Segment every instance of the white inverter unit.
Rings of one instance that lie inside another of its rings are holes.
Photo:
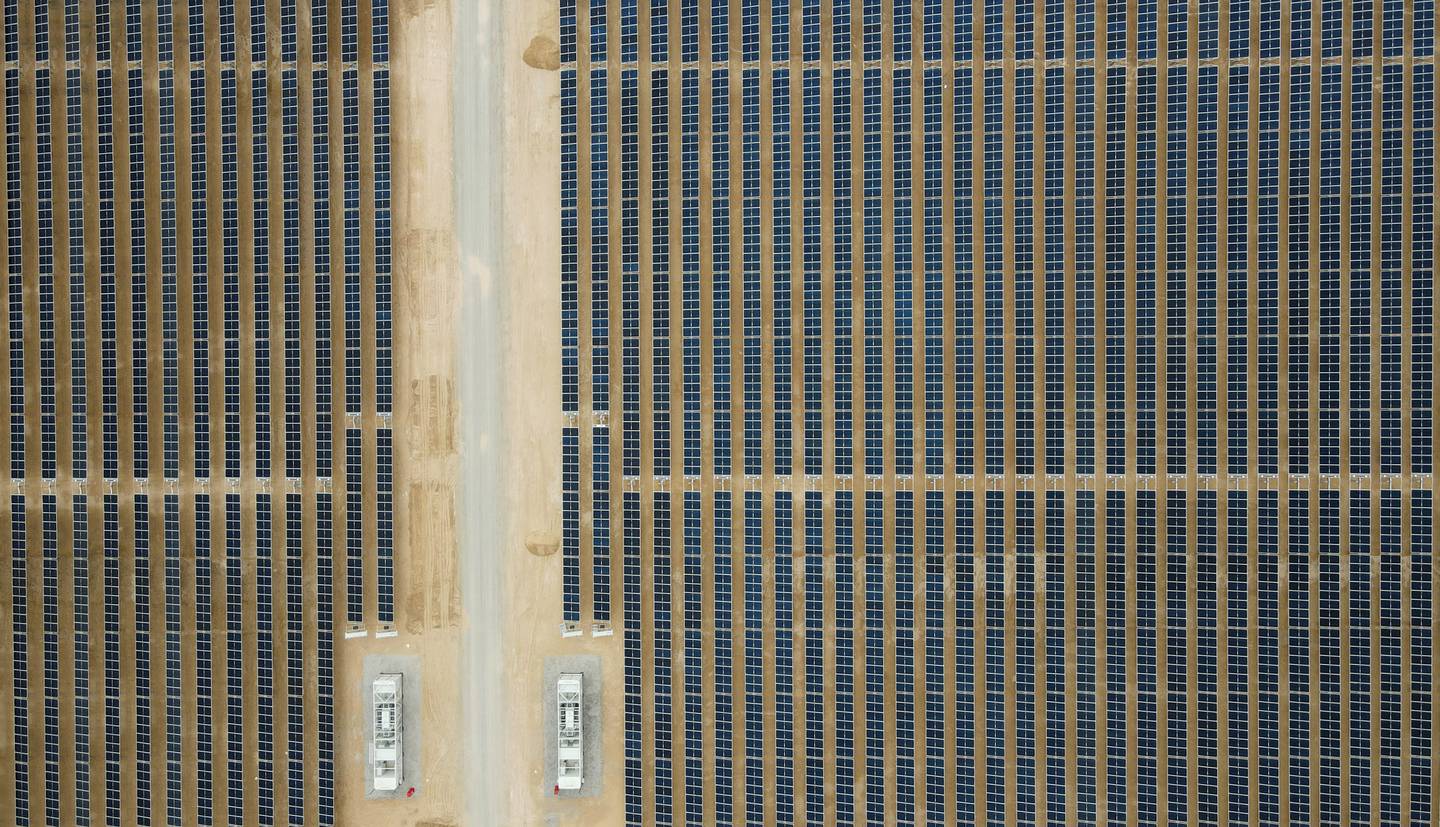
[[[394,791],[399,787],[403,772],[402,689],[403,675],[399,673],[385,673],[378,676],[372,684],[373,724],[372,752],[373,788],[378,791]]]
[[[557,788],[563,790],[579,790],[583,782],[583,673],[562,673],[557,683],[557,709],[558,729],[557,733],[558,759]]]

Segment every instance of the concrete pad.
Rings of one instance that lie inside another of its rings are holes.
[[[544,739],[544,768],[541,773],[545,786],[544,793],[563,800],[598,796],[603,788],[603,763],[601,659],[592,655],[546,657],[542,684],[539,688],[544,698],[544,725],[538,736]],[[555,791],[555,784],[558,762],[557,749],[558,711],[557,682],[561,674],[576,672],[584,674],[583,719],[583,782],[580,789]]]
[[[360,691],[362,695],[361,707],[364,711],[363,737],[366,757],[364,785],[365,799],[391,799],[418,798],[422,795],[421,750],[421,713],[422,705],[420,659],[416,656],[370,655],[365,657]],[[403,675],[401,708],[402,732],[402,775],[396,791],[376,791],[373,786],[373,771],[370,755],[373,738],[373,720],[372,687],[374,680],[382,673],[399,673]]]

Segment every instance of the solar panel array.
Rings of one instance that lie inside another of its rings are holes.
[[[345,605],[351,633],[395,634],[395,584],[389,4],[386,0],[175,0],[3,0],[5,287],[9,426],[0,437],[10,467],[0,639],[8,673],[0,792],[5,824],[334,824],[336,820],[336,608]],[[333,494],[338,439],[345,492]]]
[[[1311,823],[1434,823],[1433,705],[1435,8],[1433,2],[934,0],[559,0],[562,602],[564,634],[618,632],[623,658],[626,823]]]

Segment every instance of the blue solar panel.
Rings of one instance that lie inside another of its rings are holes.
[[[364,622],[364,482],[361,431],[352,427],[345,431],[346,449],[346,506],[345,510],[346,530],[346,578],[347,622],[354,626]]]
[[[103,564],[104,706],[103,718],[104,736],[105,808],[107,823],[114,823],[121,818],[121,719],[120,704],[121,682],[120,651],[120,601],[121,583],[119,554],[120,542],[118,496],[106,493],[102,499],[103,521]]]
[[[216,752],[214,739],[213,680],[212,662],[213,654],[213,625],[214,613],[212,584],[211,503],[209,494],[197,493],[194,500],[194,564],[193,572],[195,613],[194,618],[195,639],[194,648],[195,722],[196,743],[195,752],[195,796],[199,823],[207,825],[214,823],[215,795],[214,779]]]
[[[273,560],[274,540],[272,529],[272,500],[270,494],[257,493],[255,503],[255,602],[256,658],[255,662],[257,721],[257,773],[255,778],[257,793],[257,812],[262,823],[273,823],[275,816],[275,753],[279,739],[275,731],[275,700]]]
[[[30,820],[29,749],[29,701],[27,556],[26,551],[27,532],[24,495],[12,494],[10,502],[10,514],[12,671],[11,681],[12,699],[12,753],[15,761],[14,796],[14,813],[16,826],[28,825]]]
[[[128,103],[130,207],[130,251],[131,333],[132,465],[134,477],[143,478],[149,477],[149,440],[148,291],[146,257],[145,183],[146,177],[145,151],[146,135],[144,108],[143,70],[132,67],[128,72]],[[127,21],[133,14],[137,28],[131,36],[138,50],[138,3],[134,8],[127,7]],[[139,59],[132,53],[131,61]]]
[[[167,494],[163,497],[165,657],[165,703],[166,819],[170,824],[183,820],[182,793],[181,627],[181,602],[182,596],[179,498],[176,494]]]
[[[701,499],[699,491],[685,491],[682,498],[683,516],[682,632],[683,676],[683,767],[685,794],[684,805],[686,819],[690,822],[704,818],[703,758],[705,751],[702,733],[703,711],[702,675],[703,671],[701,593],[702,570],[701,563]]]
[[[672,714],[671,649],[672,644],[670,538],[670,494],[664,490],[653,493],[651,586],[653,598],[652,641],[654,755],[653,760],[653,821],[658,824],[669,824],[673,813],[672,765]]]
[[[329,492],[317,492],[315,530],[316,579],[315,620],[317,640],[316,649],[316,704],[317,726],[316,746],[317,758],[317,803],[318,823],[324,827],[335,825],[335,719],[334,698],[335,678],[334,649],[335,633],[333,611],[336,594],[334,582],[333,499]]]
[[[774,755],[776,791],[773,806],[775,821],[788,824],[794,819],[795,769],[794,659],[793,616],[793,510],[793,498],[790,492],[780,491],[775,494],[773,518],[775,551],[773,575],[774,603],[773,616],[774,638],[774,738],[772,750]]]
[[[42,495],[42,639],[44,698],[43,702],[45,814],[47,823],[58,823],[60,815],[59,608],[59,556],[57,503],[55,495]]]
[[[90,585],[88,511],[87,496],[82,494],[73,496],[71,501],[72,523],[70,552],[71,556],[71,632],[73,644],[73,722],[74,802],[77,825],[87,827],[91,822],[91,736],[90,665],[92,655],[90,628]]]
[[[865,814],[872,822],[883,820],[888,809],[885,776],[885,749],[887,725],[885,684],[886,680],[885,636],[887,623],[887,605],[885,579],[885,505],[883,491],[866,491],[864,499],[864,620],[865,776]]]
[[[136,821],[148,824],[153,820],[152,801],[154,786],[152,775],[151,630],[150,577],[150,519],[148,494],[135,494],[133,501],[133,615],[134,641],[131,655],[134,668],[134,781]]]
[[[639,492],[627,491],[622,494],[623,546],[623,626],[622,633],[624,680],[625,750],[624,768],[625,784],[625,816],[627,824],[640,824],[644,813],[642,738],[644,712],[641,695],[642,679],[642,584],[640,550],[642,542],[641,501]]]
[[[226,788],[227,816],[231,823],[242,822],[246,817],[245,786],[245,763],[246,749],[244,739],[247,729],[245,721],[245,686],[247,673],[244,662],[244,614],[241,499],[239,493],[226,493],[225,498],[225,599],[224,603],[226,648]]]
[[[305,586],[304,559],[305,519],[303,495],[297,492],[286,494],[285,505],[286,537],[285,544],[285,626],[287,730],[287,808],[289,823],[304,823],[306,819],[306,713],[307,707],[305,671],[307,658],[304,644]]]
[[[381,428],[376,430],[376,558],[377,586],[377,618],[382,625],[392,625],[395,620],[395,570],[393,468],[393,444],[392,431],[388,428]]]

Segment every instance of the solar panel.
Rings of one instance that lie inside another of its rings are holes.
[[[1013,672],[1015,702],[1016,798],[1015,809],[1018,823],[1034,823],[1037,814],[1036,777],[1037,765],[1036,754],[1036,562],[1036,512],[1034,491],[1016,491],[1012,502],[1015,545],[1014,581],[1015,595],[1012,620],[1014,661]]]
[[[29,740],[29,685],[27,585],[28,581],[26,548],[27,532],[24,495],[12,494],[10,506],[10,524],[12,639],[12,749],[15,761],[14,800],[15,824],[19,827],[30,823]]]
[[[334,656],[334,608],[336,593],[334,584],[333,499],[329,492],[316,492],[316,601],[316,702],[317,724],[316,746],[317,756],[317,807],[318,823],[323,827],[332,827],[335,822],[335,719],[334,696],[335,675]]]
[[[1412,648],[1410,662],[1411,719],[1410,738],[1412,785],[1410,818],[1429,818],[1433,816],[1433,729],[1433,686],[1434,624],[1433,495],[1431,491],[1415,490],[1410,495],[1410,546],[1411,566],[1410,615]]]
[[[592,529],[591,547],[592,567],[592,611],[596,622],[608,622],[610,618],[610,526],[611,522],[610,477],[610,453],[609,428],[597,425],[592,431],[592,477],[591,481]]]
[[[364,527],[364,479],[363,474],[361,432],[357,428],[346,429],[346,574],[347,622],[353,629],[364,622],[364,577],[365,565],[363,553]]]
[[[913,820],[916,804],[916,790],[914,782],[916,767],[916,700],[915,547],[915,511],[913,491],[902,490],[894,492],[893,589],[894,709],[896,782],[895,787],[895,805],[905,821]]]
[[[307,708],[305,667],[307,659],[304,644],[305,607],[304,564],[305,515],[302,493],[287,493],[285,501],[286,537],[285,545],[286,687],[287,717],[287,805],[289,823],[304,823],[306,819],[306,728],[305,721]]]
[[[175,494],[166,494],[163,499],[164,541],[165,662],[166,776],[166,816],[169,824],[183,820],[182,784],[181,633],[181,605],[182,595],[179,496]]]
[[[343,174],[343,219],[345,330],[345,379],[346,413],[352,415],[361,414],[361,365],[360,232],[360,174],[358,73],[353,69],[345,69],[342,74]],[[342,7],[342,22],[345,13]]]
[[[793,821],[795,786],[794,749],[795,739],[793,637],[793,498],[790,491],[775,493],[773,524],[775,540],[775,552],[773,576],[774,602],[774,750],[776,790],[774,809],[777,821],[788,822]]]
[[[730,77],[728,70],[716,68],[711,74],[710,149],[711,153],[710,180],[712,234],[709,253],[711,280],[710,301],[712,390],[713,470],[716,475],[729,475],[732,470],[733,365],[731,326],[732,310],[731,281],[731,154],[729,145],[731,132]],[[696,256],[695,264],[690,269],[697,281],[684,298],[687,305],[694,300],[695,310],[687,317],[692,324],[685,332],[687,388],[686,404],[695,408],[693,415],[687,418],[686,451],[686,475],[698,474],[701,464],[699,396],[702,350],[699,339],[700,263],[700,228],[696,222],[691,240]],[[698,111],[691,117],[683,118],[682,130],[699,129],[700,117]],[[686,90],[698,94],[698,78]],[[698,187],[700,179],[698,172],[689,180]],[[692,146],[698,151],[698,134]],[[691,370],[698,373],[689,379]],[[698,219],[698,202],[694,209]]]
[[[206,3],[202,0],[189,0],[187,12],[188,42],[188,57],[191,64],[203,63],[205,58],[205,9]]]
[[[86,494],[72,496],[71,565],[71,615],[73,694],[73,724],[74,802],[76,823],[81,827],[88,827],[91,821],[91,785],[90,772],[91,750],[90,659],[92,655],[90,637],[90,590],[88,504]]]
[[[66,102],[67,168],[69,286],[70,408],[71,475],[79,480],[88,477],[88,385],[85,300],[84,175],[81,76],[79,68],[68,68],[65,74]],[[66,7],[66,61],[78,61],[79,40],[78,0],[71,0]]]
[[[376,529],[377,617],[383,628],[395,624],[395,568],[393,478],[393,442],[392,431],[386,427],[376,430]]]
[[[210,443],[211,435],[210,384],[208,238],[206,116],[205,102],[206,84],[204,68],[191,69],[190,99],[191,125],[191,268],[192,409],[194,461],[194,475],[203,478],[210,476]],[[196,3],[192,0],[191,18],[192,34],[192,61],[195,60],[195,27],[203,24],[203,18],[197,20]],[[203,58],[203,30],[199,49]]]
[[[956,679],[954,696],[955,722],[953,734],[956,767],[953,782],[957,814],[972,818],[976,813],[976,731],[975,662],[975,545],[974,492],[961,490],[955,493],[955,527],[954,532],[956,597],[954,611],[955,636],[954,651]],[[969,589],[962,587],[967,583],[972,585]]]
[[[166,479],[178,479],[180,463],[179,432],[179,330],[176,215],[174,74],[169,68],[160,71],[160,131],[162,253],[161,282],[162,313],[163,447],[163,472]]]
[[[150,529],[149,498],[147,494],[135,494],[133,500],[133,566],[132,570],[134,642],[132,653],[134,668],[134,756],[135,809],[137,822],[149,825],[153,817],[152,741],[150,589]]]
[[[1081,820],[1096,820],[1100,771],[1097,762],[1097,732],[1100,725],[1097,708],[1096,581],[1096,499],[1094,491],[1082,490],[1075,493],[1074,514],[1075,550],[1068,588],[1075,591],[1075,655],[1077,666],[1075,681],[1075,769],[1078,785],[1074,792],[1077,811]]]
[[[773,269],[770,302],[773,328],[772,373],[772,422],[773,474],[788,475],[792,472],[793,438],[792,408],[793,404],[792,371],[793,327],[791,272],[792,260],[791,220],[790,87],[789,70],[777,69],[771,78],[772,212],[771,231],[773,242],[771,262]],[[772,41],[772,49],[779,50],[781,45]],[[772,20],[772,24],[778,28],[779,20]]]
[[[824,536],[825,532],[824,507],[820,492],[807,491],[804,497],[803,600],[804,624],[803,636],[804,654],[804,760],[805,818],[812,823],[824,820],[825,800],[825,701],[827,685],[825,666]]]
[[[856,676],[854,581],[855,558],[854,547],[854,514],[853,491],[836,491],[834,512],[835,560],[835,666],[834,670],[835,726],[836,823],[853,823],[855,807],[855,700],[854,687]]]
[[[341,0],[340,5],[341,37],[341,60],[348,63],[352,63],[358,60],[358,15],[357,0]]]
[[[149,477],[149,400],[147,264],[145,254],[146,235],[145,196],[145,150],[146,138],[143,69],[133,67],[128,70],[127,83],[129,147],[130,247],[131,336],[132,466],[134,477],[143,479]],[[127,6],[127,35],[131,62],[139,61],[139,4],[132,1]]]
[[[622,453],[621,474],[627,477],[638,476],[640,467],[640,381],[639,194],[639,157],[638,72],[628,68],[621,71],[621,277],[620,281],[621,341],[621,424]]]
[[[947,512],[942,491],[927,490],[924,497],[924,648],[925,678],[923,683],[925,703],[924,717],[925,757],[924,772],[925,818],[942,824],[947,819],[947,690],[945,640],[947,623],[945,615],[947,554],[945,543]],[[819,619],[823,624],[823,601]],[[816,591],[823,589],[823,583],[817,585]]]
[[[333,387],[330,248],[330,193],[328,71],[323,68],[315,68],[312,82],[312,181],[314,249],[314,329],[315,459],[317,476],[328,479],[333,473]],[[312,27],[316,38],[322,37],[323,10],[318,21],[312,11]],[[326,5],[316,0],[317,9]]]
[[[687,821],[703,818],[704,805],[703,760],[705,750],[702,732],[703,715],[702,672],[705,660],[702,652],[701,565],[701,497],[699,491],[688,490],[683,493],[683,549],[682,602],[683,612],[682,650],[684,702],[683,713],[685,814]]]
[[[263,0],[251,0],[249,18],[251,30],[250,34],[251,58],[252,63],[262,63],[266,60],[267,48],[266,38],[267,30],[266,9],[267,3]]]
[[[1290,796],[1286,808],[1292,820],[1305,820],[1310,817],[1311,807],[1310,782],[1314,747],[1311,742],[1312,699],[1309,678],[1313,654],[1310,631],[1314,625],[1311,608],[1311,558],[1309,506],[1310,499],[1306,491],[1290,491],[1287,530],[1289,549],[1289,565],[1287,575],[1287,591],[1289,599],[1289,678],[1292,691],[1289,706],[1290,739],[1287,745],[1290,758]]]
[[[672,737],[671,635],[670,496],[669,491],[654,491],[652,512],[653,542],[651,570],[653,602],[652,633],[654,750],[653,755],[653,818],[656,823],[669,823],[673,812],[672,785]]]
[[[734,816],[733,784],[734,778],[734,674],[733,651],[734,644],[733,565],[733,499],[730,491],[714,491],[712,519],[713,527],[713,618],[714,638],[712,675],[715,701],[714,774],[716,788],[715,811],[716,820],[729,820]]]
[[[388,68],[375,67],[373,74],[373,95],[372,102],[374,141],[374,154],[373,158],[375,271],[374,308],[375,339],[374,344],[376,411],[383,416],[391,413],[393,401],[393,324],[391,258],[391,184],[390,121],[390,77]],[[376,60],[380,61],[389,52],[382,18],[379,30],[372,17],[372,40]],[[383,13],[386,0],[375,0],[376,11]]]
[[[220,60],[225,63],[233,63],[235,59],[236,25],[235,18],[235,0],[219,0],[219,28]]]
[[[43,704],[44,728],[44,759],[45,815],[47,823],[58,823],[60,816],[60,722],[59,683],[59,556],[57,503],[55,495],[47,494],[42,496],[42,627],[44,700]]]
[[[246,817],[245,786],[246,728],[245,718],[246,672],[244,661],[244,610],[242,550],[243,546],[241,501],[239,493],[226,493],[225,498],[225,607],[226,631],[226,787],[227,817],[231,823],[243,822]]]
[[[104,644],[104,717],[105,812],[107,824],[117,822],[121,816],[121,720],[120,703],[121,683],[120,652],[120,596],[121,588],[119,550],[120,541],[118,496],[106,493],[102,499],[103,520]]]
[[[288,272],[283,278],[284,305],[285,457],[286,478],[297,479],[303,474],[302,421],[302,384],[301,275]]]
[[[1067,709],[1066,676],[1063,667],[1067,656],[1066,601],[1058,598],[1065,586],[1069,562],[1066,539],[1066,500],[1064,491],[1045,491],[1044,513],[1045,577],[1045,751],[1045,813],[1048,820],[1062,817],[1067,808],[1066,786],[1064,782],[1066,760],[1063,755]]]
[[[268,208],[269,178],[267,147],[268,118],[267,105],[267,78],[265,69],[253,69],[251,74],[252,90],[252,150],[251,154],[252,186],[253,287],[254,440],[255,476],[264,478],[271,476],[271,386],[269,236]],[[263,57],[263,3],[261,3],[261,17],[258,25],[252,15],[252,37],[255,26],[260,25],[261,44],[257,47],[252,41],[252,51],[257,48]]]
[[[887,607],[885,580],[885,505],[883,491],[866,491],[864,499],[864,643],[865,725],[865,811],[868,819],[883,819],[888,809],[885,773],[885,752],[887,721],[885,692]]]
[[[255,503],[255,664],[256,686],[254,702],[257,709],[256,724],[256,771],[257,811],[261,823],[273,823],[275,819],[275,752],[279,741],[275,729],[275,699],[273,559],[272,506],[271,495],[257,492]]]
[[[1007,694],[1005,675],[1005,569],[1004,560],[1006,540],[1005,499],[1003,491],[985,491],[984,564],[984,634],[982,638],[984,647],[984,776],[985,811],[990,819],[1005,817],[1005,766],[1003,745],[1005,741],[1005,698]]]
[[[115,229],[115,179],[113,140],[113,95],[111,69],[99,66],[96,73],[98,176],[100,319],[101,347],[102,461],[104,477],[109,481],[119,476],[118,317],[116,298]],[[97,44],[104,35],[105,51],[108,57],[108,28],[101,29],[101,19],[97,13]]]
[[[626,491],[622,494],[623,526],[623,627],[622,634],[624,681],[625,746],[624,772],[625,778],[625,814],[627,822],[639,823],[643,813],[642,789],[643,785],[642,742],[643,713],[641,696],[642,672],[641,562],[640,557],[641,536],[640,495],[638,491]]]
[[[892,76],[890,181],[893,237],[890,253],[893,270],[892,305],[893,311],[893,379],[889,391],[895,473],[910,476],[914,471],[915,430],[914,371],[914,254],[912,117],[911,70],[900,67]],[[909,55],[908,10],[902,27],[901,6],[896,5],[895,29],[891,30],[897,54]]]
[[[194,600],[195,606],[194,627],[195,631],[194,660],[196,745],[195,750],[195,796],[199,824],[213,824],[215,807],[214,764],[217,756],[214,738],[212,650],[212,620],[215,615],[212,592],[211,523],[211,503],[209,494],[197,493],[194,499]]]
[[[764,818],[763,774],[766,750],[763,691],[765,676],[762,585],[763,581],[762,541],[763,509],[760,491],[746,490],[744,494],[744,548],[743,553],[744,585],[743,593],[744,631],[744,679],[743,684],[744,732],[745,817],[752,821]]]
[[[329,32],[328,19],[328,0],[312,0],[310,16],[311,46],[312,63],[320,63],[328,59],[328,37]]]
[[[1104,554],[1105,702],[1106,710],[1105,735],[1106,765],[1105,772],[1107,812],[1112,819],[1129,811],[1131,798],[1127,776],[1132,748],[1129,736],[1130,717],[1126,698],[1128,690],[1126,630],[1131,621],[1131,611],[1127,604],[1126,583],[1129,568],[1127,551],[1129,544],[1127,524],[1130,505],[1125,491],[1106,492]]]
[[[20,77],[18,69],[6,69],[7,218],[8,283],[10,406],[10,465],[12,478],[22,478],[25,474],[25,358],[24,354],[25,314],[23,303],[24,284],[21,270],[23,266],[20,133]],[[7,13],[7,55],[12,54],[12,40],[19,41],[12,35]]]

